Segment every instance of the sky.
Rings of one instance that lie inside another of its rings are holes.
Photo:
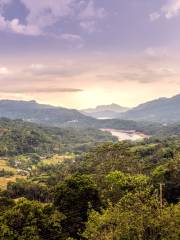
[[[0,0],[0,99],[36,100],[41,103],[47,103],[53,105],[79,109],[114,103],[129,107],[133,107],[144,102],[161,97],[170,97],[180,93],[180,0],[51,0]]]

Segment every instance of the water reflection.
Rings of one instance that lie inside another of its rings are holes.
[[[144,133],[134,131],[134,130],[129,131],[125,130],[107,129],[109,128],[105,129],[100,129],[103,131],[111,132],[112,135],[117,137],[120,140],[118,141],[127,140],[133,140],[131,141],[141,140],[145,138],[148,138],[149,136],[144,134]]]

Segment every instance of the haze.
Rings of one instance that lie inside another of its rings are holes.
[[[73,108],[82,108],[93,107],[97,105],[115,103],[129,107],[132,107],[152,99],[162,97],[170,97],[180,92],[180,75],[179,64],[180,60],[178,54],[180,50],[180,0],[111,0],[96,0],[0,0],[0,99],[18,99],[29,100],[34,99],[42,103],[46,103]]]

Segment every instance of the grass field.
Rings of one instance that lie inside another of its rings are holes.
[[[18,174],[16,169],[9,166],[6,159],[0,159],[0,170],[4,169],[4,170],[13,172],[14,174],[13,176],[9,177],[0,177],[0,189],[6,189],[8,182],[15,182],[17,178],[25,179],[27,177],[25,176],[18,175]],[[54,155],[54,156],[48,159],[45,159],[40,162],[40,164],[42,163],[46,165],[53,164],[58,164],[64,161],[64,159],[69,159],[69,160],[73,159],[74,155],[66,155],[62,156],[58,155]]]
[[[7,165],[7,161],[3,159],[0,159],[0,167],[1,171],[3,169],[7,171],[10,171],[14,173],[14,176],[8,177],[0,177],[0,189],[6,189],[8,182],[15,182],[16,180],[16,178],[20,178],[23,179],[21,178],[25,179],[26,177],[27,176],[22,176],[17,174],[17,170],[16,169],[11,167]]]
[[[26,177],[27,176],[15,175],[14,176],[6,178],[4,177],[0,177],[0,189],[5,190],[7,186],[8,183],[11,182],[15,182],[17,178],[25,179]]]
[[[11,172],[16,173],[16,169],[11,167],[7,165],[7,161],[3,159],[0,159],[0,169],[2,170],[3,169],[7,171],[13,171]]]
[[[49,158],[41,161],[41,163],[49,165],[47,164],[56,164],[60,163],[64,161],[64,159],[70,159],[68,160],[73,159],[74,155],[65,155],[63,156],[59,155],[55,155],[51,158]]]

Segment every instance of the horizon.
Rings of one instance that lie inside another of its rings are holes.
[[[98,107],[103,106],[118,105],[118,106],[126,108],[130,110],[139,106],[150,102],[157,101],[163,99],[170,99],[175,97],[180,96],[180,92],[179,94],[173,95],[169,97],[165,97],[164,95],[164,97],[154,98],[150,100],[145,102],[141,102],[140,104],[130,107],[122,105],[117,103],[113,103],[113,102],[108,104],[104,104],[100,105],[90,106],[86,108],[80,108],[82,109],[78,108],[68,107],[61,105],[50,104],[47,102],[41,102],[35,99],[23,100],[25,99],[1,99],[0,97],[0,101],[16,101],[33,102],[39,104],[45,105],[49,105],[55,107],[60,107],[70,109],[74,109],[80,111],[82,111],[88,109],[94,109]]]
[[[99,105],[107,105],[114,103],[131,108],[152,100],[163,97],[171,97],[180,93],[180,73],[179,66],[180,58],[178,54],[180,47],[180,0],[158,0],[146,1],[142,0],[126,1],[91,0],[50,0],[37,1],[33,0],[0,0],[0,82],[1,86],[0,99],[25,100],[35,100],[40,103],[77,109],[93,108]]]

